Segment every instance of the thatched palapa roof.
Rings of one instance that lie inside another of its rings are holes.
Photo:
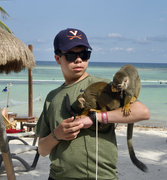
[[[26,45],[20,40],[13,35],[4,30],[0,28],[0,73],[4,73],[2,72],[8,73],[12,71],[16,72],[20,72],[21,70],[22,69],[27,68],[29,69],[34,67],[35,66],[35,62],[34,57],[32,53]]]

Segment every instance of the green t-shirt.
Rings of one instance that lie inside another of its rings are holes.
[[[57,146],[55,146],[50,154],[51,165],[50,166],[50,177],[57,180],[70,179],[95,179],[96,175],[96,136],[95,131],[88,129],[82,129],[78,135],[77,138],[71,141],[66,141],[62,140]],[[76,98],[92,83],[101,81],[106,82],[110,82],[110,80],[105,79],[97,77],[90,75],[89,74],[86,78],[76,83],[67,86],[63,85],[49,93],[46,98],[43,110],[37,124],[36,130],[37,134],[41,137],[45,137],[51,133],[53,129],[55,129],[61,121],[72,116],[67,112],[65,104],[65,97],[67,93],[70,98],[70,102],[74,110],[78,113],[76,102]],[[111,124],[109,131],[105,133],[100,133],[99,131],[98,138],[98,180],[106,180],[117,179],[117,170],[116,165],[118,157],[117,153],[116,136],[115,138],[114,124]]]

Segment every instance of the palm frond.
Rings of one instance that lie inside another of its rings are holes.
[[[12,33],[12,32],[1,20],[0,22],[0,27],[10,33]]]
[[[6,19],[7,15],[9,18],[9,14],[1,7],[0,6],[0,11],[3,19]]]

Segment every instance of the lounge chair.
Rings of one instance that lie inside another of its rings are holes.
[[[15,129],[17,125],[17,121],[16,120],[14,121],[9,121],[11,120],[7,119],[7,117],[5,117],[2,113],[3,119],[4,117],[5,128],[8,129],[12,128]]]
[[[39,155],[37,146],[29,145],[27,142],[20,138],[15,136],[9,136],[7,137],[8,141],[9,145],[10,153],[12,159],[16,159],[21,162],[24,166],[26,170],[26,171],[30,171],[35,169],[39,158]],[[33,151],[31,150],[36,151],[34,159],[32,163],[32,165],[29,165],[25,160],[20,157],[19,158],[19,154],[26,153],[24,152]],[[19,140],[17,141],[22,143],[13,144],[10,144],[9,141],[11,141],[12,140]],[[0,153],[0,167],[3,161],[2,155]],[[37,138],[37,137],[38,136],[34,137]]]
[[[30,145],[22,139],[18,137],[14,136],[16,135],[14,134],[11,136],[7,136],[4,122],[4,118],[0,112],[0,152],[1,150],[0,159],[0,167],[2,163],[4,160],[4,165],[6,170],[8,179],[12,179],[12,180],[16,179],[15,176],[12,160],[10,159],[16,159],[22,163],[27,171],[29,171],[35,169],[39,158],[39,155],[37,146],[33,145]],[[31,150],[35,150],[35,156],[32,165],[29,165],[26,161],[26,160],[19,157],[19,154],[24,153],[28,151],[33,151]],[[21,142],[22,142],[22,144],[18,143],[19,144],[12,144],[8,141],[13,142],[11,141],[15,139],[16,139]],[[33,144],[35,144],[37,137],[37,135],[36,134],[34,140]],[[24,132],[19,135],[24,136]]]
[[[4,119],[5,127],[7,130],[11,128],[15,129],[17,125],[17,121],[16,120],[14,121],[10,121],[8,118],[8,113],[6,109],[7,108],[3,108],[1,111],[2,115]]]

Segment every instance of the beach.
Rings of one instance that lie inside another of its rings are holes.
[[[139,126],[135,126],[133,136],[133,143],[135,152],[138,159],[147,165],[148,169],[147,174],[141,171],[133,165],[129,157],[126,141],[126,129],[127,131],[126,125],[118,125],[116,129],[117,142],[118,146],[118,162],[117,166],[120,180],[158,180],[166,180],[167,174],[167,129],[165,128],[155,128]],[[40,157],[36,169],[32,171],[26,172],[23,166],[17,161],[13,161],[14,166],[16,174],[16,179],[19,180],[34,180],[32,179],[41,180],[47,180],[49,172],[49,168],[50,162],[48,156],[44,157]],[[31,164],[34,156],[34,152],[26,153],[20,156],[27,160]],[[0,179],[2,180],[6,180],[6,174],[2,171],[4,171],[4,167],[3,163],[0,172],[1,172]],[[32,144],[33,138],[25,138],[23,139]],[[16,143],[15,141],[11,143]]]

